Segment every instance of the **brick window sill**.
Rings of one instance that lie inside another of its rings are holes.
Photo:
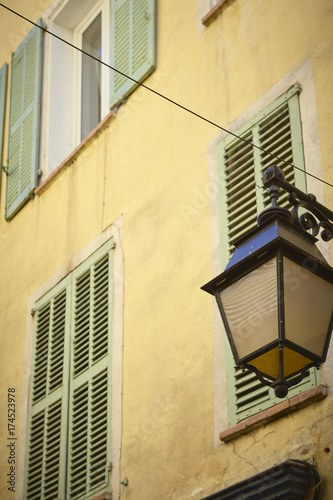
[[[219,2],[202,18],[201,22],[206,26],[208,26],[222,11],[232,0],[219,0]]]
[[[242,435],[246,434],[259,427],[269,423],[295,411],[326,397],[327,393],[327,389],[324,385],[320,385],[306,391],[283,402],[248,418],[229,428],[223,431],[219,434],[220,440],[226,442],[230,441]]]
[[[105,492],[107,493],[103,493],[96,496],[91,499],[92,500],[111,500],[112,496],[111,493],[109,493]]]

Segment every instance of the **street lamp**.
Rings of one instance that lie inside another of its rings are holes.
[[[258,217],[258,227],[234,243],[236,248],[225,271],[201,288],[215,296],[237,367],[254,371],[262,383],[274,388],[276,396],[283,398],[287,395],[288,389],[301,381],[311,366],[319,367],[326,358],[333,325],[333,271],[315,244],[319,228],[323,228],[321,235],[325,242],[333,238],[333,213],[317,202],[313,195],[304,193],[285,181],[282,171],[274,165],[263,173],[263,182],[271,198],[272,206],[263,211]],[[291,212],[276,205],[281,188],[289,193],[288,199],[294,206]],[[308,211],[299,216],[300,207]]]

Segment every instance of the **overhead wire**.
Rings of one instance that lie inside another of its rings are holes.
[[[31,24],[35,26],[74,49],[89,57],[124,77],[132,81],[143,88],[152,93],[189,113],[219,129],[236,138],[268,155],[272,158],[276,159],[289,166],[304,173],[309,176],[333,188],[333,185],[313,174],[285,160],[279,156],[269,151],[242,137],[211,120],[205,117],[172,99],[157,91],[128,75],[116,68],[101,60],[97,57],[87,52],[61,37],[50,31],[46,28],[32,21],[18,12],[5,5],[0,2],[0,6],[4,8]]]

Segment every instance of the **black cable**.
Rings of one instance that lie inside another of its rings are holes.
[[[246,139],[230,131],[205,117],[186,107],[168,97],[149,87],[99,59],[91,54],[83,50],[57,35],[27,18],[21,14],[5,5],[0,2],[0,6],[4,8],[47,33],[85,55],[95,60],[99,63],[114,71],[133,82],[169,102],[191,114],[227,133],[244,142],[249,145],[282,162],[286,165],[290,166],[323,183],[333,188],[333,185],[295,165],[266,150]]]

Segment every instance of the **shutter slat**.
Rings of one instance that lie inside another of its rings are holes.
[[[234,193],[229,196],[228,199],[228,204],[229,210],[231,210],[234,204],[239,204],[241,200],[245,198],[247,199],[251,197],[252,195],[252,200],[255,194],[254,177],[250,177],[249,181],[249,185],[245,186],[237,192],[237,190],[234,190]]]
[[[244,372],[241,370],[235,368],[235,378],[237,379],[237,383],[235,384],[236,392],[236,414],[244,412],[256,404],[259,404],[269,399],[269,387],[262,385],[260,381],[252,373],[247,370]]]
[[[256,216],[256,213],[253,207],[251,207],[246,210],[242,211],[244,212],[239,211],[237,217],[231,216],[229,217],[229,221],[228,226],[230,231],[235,230],[233,231],[237,231],[237,227],[242,224],[247,220],[253,221],[253,216]]]
[[[238,184],[233,187],[232,187],[228,185],[229,199],[229,205],[231,205],[235,199],[237,200],[242,196],[250,196],[255,190],[254,183],[255,185],[255,180],[254,175],[250,175],[240,180],[239,180]]]
[[[256,226],[256,218],[254,221],[252,217],[248,217],[247,219],[243,221],[234,228],[231,229],[229,233],[229,237],[231,242],[232,242],[239,238],[244,234],[250,230],[252,228]]]
[[[234,168],[237,169],[240,163],[246,162],[249,158],[253,157],[253,147],[251,144],[253,139],[252,134],[252,130],[242,135],[243,140],[237,139],[237,141],[232,143],[226,147],[224,155],[225,157],[225,168],[226,174],[229,174]]]
[[[253,150],[251,146],[242,147],[242,144],[236,146],[236,149],[227,151],[225,156],[226,174],[228,180],[234,176],[240,173],[239,172],[252,166],[253,170]]]
[[[274,138],[272,137],[270,141],[265,146],[265,148],[269,148],[268,151],[274,154],[278,154],[278,153],[281,149],[285,150],[286,149],[290,150],[291,148],[291,143],[290,128],[287,129],[283,135],[281,130],[280,130],[278,135]]]
[[[233,206],[233,210],[228,213],[228,221],[233,220],[237,220],[244,213],[255,210],[253,206],[253,201],[250,196],[247,200],[246,198],[243,203],[234,204]]]
[[[284,135],[285,137],[289,133],[290,136],[290,123],[288,105],[287,103],[286,106],[277,114],[270,118],[265,122],[259,125],[259,131],[261,142],[262,147],[267,147],[267,145],[273,142],[278,138]]]

